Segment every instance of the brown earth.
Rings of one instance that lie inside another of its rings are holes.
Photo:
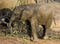
[[[1,36],[0,34],[0,44],[60,44],[60,40],[52,40],[54,39],[50,40],[39,39],[39,41],[35,42],[31,41],[27,39],[21,38],[19,38],[15,36],[16,37],[10,36]]]
[[[4,8],[8,8],[12,9],[16,6],[18,6],[20,4],[24,5],[22,4],[29,4],[27,3],[31,4],[29,3],[35,3],[35,1],[33,0],[22,0],[22,2],[20,2],[17,0],[8,0],[10,1],[6,0],[0,0],[0,9]]]

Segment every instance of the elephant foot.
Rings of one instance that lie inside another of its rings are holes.
[[[38,40],[38,38],[35,38],[31,37],[30,40],[34,42],[37,42]]]
[[[35,42],[40,41],[37,39],[32,40]]]
[[[49,37],[48,36],[44,36],[44,39],[48,39]]]
[[[14,34],[13,33],[12,27],[8,27],[8,28],[10,32],[10,34]]]

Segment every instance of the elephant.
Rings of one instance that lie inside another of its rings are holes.
[[[9,24],[8,23],[12,14],[12,10],[8,8],[2,8],[4,9],[0,9],[1,10],[0,14],[1,12],[0,17],[1,15],[0,20],[0,24],[3,23]]]
[[[12,14],[12,10],[8,8],[3,8],[3,9],[0,9],[0,25],[2,25],[5,26],[6,28],[8,28],[8,24],[10,20],[10,18]],[[5,35],[11,32],[8,29],[6,29]],[[8,31],[7,30],[8,30]],[[9,31],[9,32],[8,31]],[[7,32],[8,32],[8,33]]]
[[[30,22],[31,28],[31,32],[32,32],[31,36],[31,40],[36,41],[38,41],[37,33],[36,32],[38,27],[39,29],[39,25],[43,25],[44,28],[45,26],[44,37],[47,36],[46,33],[49,28],[50,30],[51,23],[52,25],[53,17],[53,9],[50,4],[46,3],[48,4],[41,4],[43,5],[37,4],[27,4],[18,6],[13,9],[13,11],[12,15],[10,19],[10,21],[8,25],[9,29],[11,32],[11,34],[12,32],[13,34],[11,25],[13,21],[17,19],[17,21],[18,19],[20,23],[21,20],[25,20],[23,21],[28,20]]]

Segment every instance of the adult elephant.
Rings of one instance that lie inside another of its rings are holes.
[[[30,22],[31,26],[32,33],[31,37],[33,37],[32,41],[33,39],[33,41],[37,41],[38,39],[36,31],[37,31],[37,27],[39,27],[39,25],[44,25],[46,30],[49,29],[52,23],[53,19],[53,9],[50,4],[51,3],[47,4],[46,3],[41,5],[39,4],[31,4],[16,6],[18,7],[14,8],[13,13],[10,20],[9,24],[9,28],[12,34],[12,29],[11,25],[12,23],[15,19],[19,19],[21,21],[22,20],[26,21],[24,20],[28,20]],[[45,34],[46,36],[46,31],[44,32]]]

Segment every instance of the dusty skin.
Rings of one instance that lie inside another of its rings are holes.
[[[22,20],[29,20],[31,24],[32,30],[33,41],[38,41],[37,34],[36,33],[36,29],[38,26],[39,25],[44,25],[47,31],[47,29],[49,29],[53,20],[53,9],[50,3],[46,3],[41,5],[39,4],[32,4],[22,5],[15,8],[12,16],[10,20],[9,27],[9,28],[12,34],[12,30],[11,25],[12,23],[16,18]],[[46,33],[45,34],[46,36]]]

